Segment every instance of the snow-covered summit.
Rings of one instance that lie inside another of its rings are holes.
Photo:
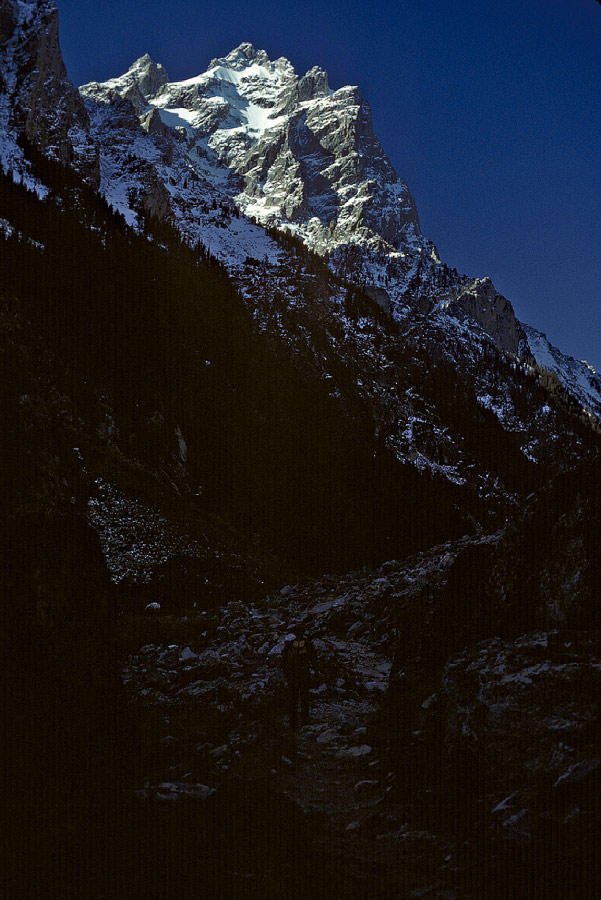
[[[591,365],[585,361],[577,360],[561,351],[550,343],[546,335],[528,325],[523,325],[529,350],[538,365],[549,372],[553,373],[573,397],[577,399],[586,413],[594,415],[597,419],[601,419],[601,377]]]
[[[262,66],[268,69],[272,68],[293,71],[292,67],[289,61],[283,57],[271,62],[266,51],[261,49],[257,50],[251,42],[243,42],[231,51],[225,57],[212,59],[208,67],[208,71],[218,68],[223,68],[241,72],[245,69],[254,65]]]
[[[244,42],[224,57],[213,59],[204,73],[180,82],[168,83],[164,69],[143,56],[125,74],[102,84],[91,83],[79,89],[89,103],[106,106],[119,97],[131,102],[139,119],[147,124],[154,108],[174,142],[185,142],[188,167],[201,178],[226,184],[241,209],[264,224],[286,226],[322,254],[353,242],[374,250],[388,252],[427,243],[421,234],[415,204],[404,181],[397,175],[372,130],[370,107],[355,86],[331,90],[325,70],[315,66],[300,78],[286,58],[270,60],[266,52]]]
[[[92,97],[97,101],[103,103],[109,103],[117,97],[127,98],[139,115],[148,108],[148,100],[158,92],[162,86],[168,82],[168,75],[163,66],[154,62],[149,55],[145,54],[134,62],[125,74],[102,83],[92,82],[85,86],[87,96]]]
[[[271,59],[265,51],[246,41],[225,55],[212,59],[206,71],[180,82],[170,82],[165,69],[146,55],[135,61],[125,74],[105,82],[84,85],[81,89],[100,151],[103,194],[134,224],[139,213],[152,212],[173,222],[192,244],[200,240],[232,270],[249,257],[275,260],[279,252],[266,235],[247,220],[290,232],[327,259],[337,274],[366,288],[379,304],[402,320],[408,308],[447,324],[450,331],[474,327],[490,336],[499,348],[517,356],[535,354],[509,301],[498,293],[489,279],[463,277],[440,261],[435,245],[421,233],[416,206],[405,181],[397,175],[373,130],[369,104],[355,85],[332,90],[326,72],[317,65],[300,77],[286,58]],[[248,217],[227,228],[210,213],[216,207],[237,208]],[[583,383],[580,375],[572,377],[573,366],[561,365],[558,374],[570,392]],[[592,382],[586,396],[576,393],[587,408],[601,409],[601,401],[589,402],[598,388]]]

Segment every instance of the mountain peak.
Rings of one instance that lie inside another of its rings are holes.
[[[253,44],[249,42],[242,42],[239,46],[232,51],[228,55],[227,59],[232,58],[237,60],[241,56],[250,61],[254,60],[257,55],[257,51]]]
[[[300,80],[298,86],[298,98],[301,102],[319,97],[323,97],[327,96],[331,93],[329,88],[327,72],[318,66],[313,66]]]
[[[81,86],[79,90],[82,96],[87,99],[93,98],[97,102],[110,103],[117,95],[130,101],[137,115],[143,115],[147,110],[149,100],[157,94],[169,81],[169,77],[163,65],[154,61],[149,54],[145,54],[135,60],[124,74],[103,83],[93,82]]]
[[[218,68],[226,68],[239,73],[256,65],[263,67],[271,72],[281,73],[289,77],[294,74],[294,68],[287,58],[281,57],[275,60],[271,60],[267,52],[263,49],[256,49],[251,42],[243,42],[224,57],[212,59],[208,67],[208,71]]]
[[[163,65],[154,61],[148,53],[145,54],[133,62],[128,70],[127,75],[132,76],[137,83],[140,90],[144,97],[150,97],[155,95],[161,87],[169,81],[169,77],[166,70]]]
[[[232,188],[237,206],[263,224],[287,227],[321,254],[349,244],[359,244],[379,252],[401,252],[401,246],[424,246],[414,202],[404,181],[398,177],[374,133],[369,107],[356,86],[331,91],[325,69],[314,65],[300,78],[286,57],[273,58],[250,42],[242,42],[224,57],[212,59],[207,72],[186,80],[167,84],[167,73],[147,55],[137,60],[125,75],[100,85],[83,86],[82,92],[89,102],[110,105],[115,95],[130,100],[146,134],[149,130],[149,110],[154,107],[152,134],[171,135],[180,170],[191,169],[202,183],[215,180]],[[169,175],[175,188],[181,171]],[[187,193],[182,205],[188,206]]]
[[[264,50],[257,51],[253,44],[249,42],[242,42],[240,45],[232,50],[224,57],[212,59],[209,65],[209,70],[220,66],[230,68],[239,71],[258,61],[258,57],[261,57],[261,61],[269,61],[267,55]]]

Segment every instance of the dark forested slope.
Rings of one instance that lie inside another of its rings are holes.
[[[43,495],[49,504],[79,493],[82,504],[109,459],[143,468],[149,477],[170,480],[181,495],[199,495],[198,504],[247,533],[259,535],[263,547],[281,557],[288,567],[317,572],[327,568],[346,568],[403,552],[470,528],[465,514],[483,512],[480,502],[467,491],[402,464],[374,436],[360,409],[343,412],[319,379],[296,357],[268,346],[224,272],[201,251],[188,249],[167,227],[153,222],[154,240],[135,234],[66,168],[43,159],[28,148],[51,192],[43,201],[5,175],[0,180],[2,215],[8,224],[2,239],[4,350],[3,355],[4,485],[8,516],[17,516]],[[78,480],[73,447],[83,459],[88,479]]]

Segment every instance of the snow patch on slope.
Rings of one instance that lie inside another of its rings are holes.
[[[526,334],[529,348],[537,364],[543,368],[555,373],[568,392],[578,400],[584,409],[601,419],[601,377],[590,364],[585,361],[579,361],[563,353],[549,342],[546,335],[527,325],[522,325]]]

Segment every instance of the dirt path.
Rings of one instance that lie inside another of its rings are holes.
[[[384,793],[380,778],[379,763],[370,745],[366,743],[366,721],[372,706],[362,701],[344,699],[318,702],[312,710],[310,723],[299,730],[297,734],[284,736],[279,774],[284,793],[296,802],[305,812],[321,814],[334,824],[352,830],[383,799]]]

